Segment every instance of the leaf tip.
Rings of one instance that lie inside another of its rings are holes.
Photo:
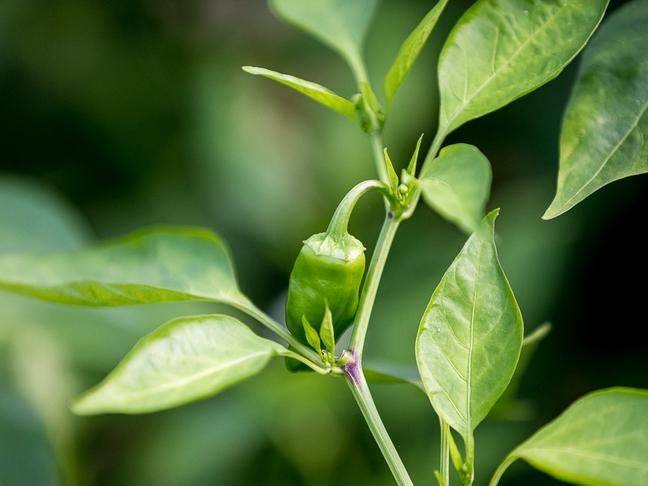
[[[85,416],[96,415],[108,412],[110,408],[114,403],[110,399],[110,388],[101,383],[85,391],[76,398],[72,402],[69,406],[70,411],[74,414],[80,416]]]
[[[481,238],[494,239],[495,235],[495,222],[498,217],[500,212],[500,208],[496,208],[486,214],[476,228],[475,233],[480,235]]]
[[[484,219],[490,222],[494,222],[498,217],[500,213],[500,208],[496,208],[487,213]]]
[[[69,405],[69,409],[74,415],[81,416],[87,416],[93,414],[93,409],[92,404],[88,405],[88,394],[83,394],[76,399]]]
[[[553,219],[567,211],[567,209],[557,208],[555,204],[553,202],[547,209],[542,216],[542,219],[546,221]]]
[[[263,68],[259,68],[259,67],[245,65],[241,67],[242,70],[247,73],[253,75],[262,75],[263,73]]]

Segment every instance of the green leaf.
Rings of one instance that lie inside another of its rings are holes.
[[[450,34],[441,53],[439,63],[439,80],[441,100],[440,123],[441,132],[447,134],[464,123],[496,110],[541,86],[556,77],[584,46],[602,18],[609,0],[479,0],[462,16]]]
[[[138,342],[120,364],[98,385],[87,392],[74,403],[73,412],[84,415],[113,412],[134,414],[150,412],[169,408],[211,396],[257,373],[264,368],[271,357],[282,354],[286,350],[277,343],[257,336],[246,326],[232,317],[221,315],[183,317],[170,321]]]
[[[216,301],[236,306],[241,306],[250,303],[238,288],[228,249],[220,238],[208,230],[193,228],[159,228],[135,232],[128,236],[86,249],[56,254],[24,254],[0,256],[0,289],[23,295],[60,303],[96,306],[112,306],[161,302],[196,300]]]
[[[511,288],[499,263],[494,238],[494,223],[499,210],[495,210],[486,216],[477,231],[471,236],[442,279],[432,296],[421,322],[416,341],[416,359],[425,389],[437,414],[462,435],[467,444],[471,442],[473,431],[484,418],[506,388],[515,370],[522,344],[523,330],[522,317]]]
[[[413,386],[421,391],[425,391],[418,372],[416,369],[379,362],[372,361],[363,366],[363,371],[368,382],[379,384],[407,384]]]
[[[628,388],[612,388],[589,394],[575,402],[560,416],[537,432],[509,455],[498,469],[490,485],[496,484],[507,467],[517,459],[523,459],[533,466],[559,480],[581,485],[640,486],[648,484],[648,391]]]
[[[320,338],[317,332],[310,324],[305,316],[302,316],[302,324],[305,332],[305,336],[307,341],[312,348],[317,351],[320,356],[321,354],[321,343]]]
[[[321,323],[320,330],[320,337],[326,348],[329,353],[334,354],[335,350],[335,334],[331,311],[330,310],[327,303],[325,308],[325,312]]]
[[[362,98],[366,103],[370,110],[377,116],[382,116],[382,108],[371,86],[368,82],[365,81],[361,83],[361,94]]]
[[[523,354],[530,358],[535,352],[539,343],[546,338],[551,331],[552,327],[551,323],[545,322],[539,326],[529,335],[524,337],[523,344]]]
[[[327,88],[315,83],[311,82],[289,75],[280,73],[263,68],[249,66],[245,66],[241,68],[249,74],[262,76],[280,83],[293,89],[301,93],[315,101],[327,107],[344,115],[352,120],[355,120],[355,107],[352,102],[336,94]]]
[[[384,126],[385,118],[383,110],[370,84],[366,81],[361,81],[361,88],[360,99],[356,101],[356,112],[359,113],[359,117],[361,121],[361,126],[364,131],[368,133],[376,132],[380,132]]]
[[[398,187],[399,183],[399,179],[394,167],[393,163],[389,155],[387,147],[383,149],[385,164],[390,185],[391,190],[395,193]]]
[[[417,141],[416,146],[409,163],[406,171],[411,177],[415,176],[420,148],[424,135],[425,134],[421,134],[421,135]]]
[[[485,205],[489,196],[492,175],[489,161],[476,147],[466,144],[457,144],[446,147],[440,151],[439,156],[430,163],[424,170],[419,181],[423,197],[426,203],[446,219],[456,224],[463,230],[468,233],[475,231],[484,215]]]
[[[544,215],[543,219],[551,219],[567,211],[594,192],[607,184],[619,179],[648,172],[648,57],[646,53],[648,42],[648,0],[635,0],[614,13],[597,34],[585,53],[575,87],[564,116],[560,142],[560,166],[557,191],[555,198]]]
[[[355,66],[361,63],[361,51],[365,36],[377,5],[377,0],[307,0],[270,0],[270,4],[277,15],[290,23],[312,35],[336,51],[345,58],[350,65]]]
[[[439,0],[436,5],[432,8],[405,40],[400,48],[399,52],[385,79],[384,89],[388,102],[391,102],[396,92],[414,64],[443,11],[448,1],[449,0]]]
[[[0,348],[4,338],[17,358],[33,359],[36,352],[30,342],[34,334],[40,337],[35,341],[49,344],[58,351],[48,352],[46,356],[65,355],[65,364],[75,369],[103,372],[120,359],[136,339],[153,329],[152,325],[184,313],[202,313],[210,304],[205,303],[187,304],[160,304],[152,306],[100,309],[52,304],[0,291]],[[10,177],[0,177],[0,254],[35,252],[67,252],[88,246],[86,226],[79,214],[47,188],[26,180]],[[59,392],[68,388],[44,376],[56,370],[48,364],[37,374],[43,382],[57,384]],[[46,400],[49,407],[58,402],[49,395]],[[0,363],[8,355],[0,349]],[[38,390],[47,395],[46,387],[39,385]],[[63,417],[71,417],[62,408]],[[66,370],[59,371],[69,378]],[[66,434],[57,434],[60,440]],[[29,351],[21,354],[22,347]]]

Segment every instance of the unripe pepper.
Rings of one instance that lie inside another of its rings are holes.
[[[358,305],[360,289],[365,267],[364,247],[360,241],[348,233],[347,228],[349,219],[355,205],[362,195],[372,189],[383,190],[384,185],[378,181],[364,181],[354,187],[343,199],[337,209],[326,232],[315,234],[305,241],[296,260],[290,277],[286,307],[286,323],[290,331],[300,342],[307,344],[302,318],[304,316],[309,323],[318,333],[327,304],[331,312],[336,339],[352,324]]]
[[[286,308],[286,323],[292,334],[300,341],[307,345],[302,320],[303,315],[318,332],[327,304],[331,312],[336,336],[340,336],[353,321],[358,304],[360,288],[365,268],[364,247],[360,241],[349,234],[338,234],[326,232],[313,235],[305,242],[295,262],[290,278]]]

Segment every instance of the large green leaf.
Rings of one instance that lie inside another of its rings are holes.
[[[396,59],[392,65],[385,79],[384,90],[389,102],[392,100],[396,92],[414,64],[443,11],[449,0],[439,0],[436,5],[432,8],[405,40],[400,49]]]
[[[344,115],[355,121],[355,107],[352,102],[338,95],[326,88],[318,84],[301,79],[293,76],[272,71],[264,68],[248,66],[244,66],[242,69],[250,74],[263,76],[273,80],[291,88],[297,91],[327,107]]]
[[[283,352],[285,348],[274,342],[257,336],[245,325],[233,318],[223,315],[207,315],[180,318],[169,322],[141,340],[116,368],[95,388],[90,390],[73,405],[74,412],[80,414],[94,414],[111,412],[130,413],[143,413],[165,409],[214,395],[224,389],[257,373],[264,368],[270,358]]]
[[[33,345],[23,342],[27,336],[42,335],[42,340],[51,342],[65,357],[66,364],[85,371],[104,372],[123,356],[137,338],[152,330],[155,324],[183,314],[198,314],[209,312],[211,304],[202,302],[169,304],[164,303],[142,307],[107,308],[103,309],[58,305],[0,291],[0,343],[5,336],[11,349],[23,346],[31,351],[26,354],[36,367],[43,359],[33,360]],[[68,252],[88,245],[86,226],[78,213],[64,201],[46,188],[27,180],[10,177],[0,177],[0,255],[30,252]],[[46,373],[39,372],[40,379],[47,380]],[[49,396],[46,401],[50,405],[56,402]],[[52,353],[40,353],[44,360]],[[68,418],[66,403],[62,410]],[[1,349],[0,357],[6,356]],[[49,363],[43,367],[50,368]]]
[[[377,0],[276,0],[271,0],[270,4],[277,15],[301,29],[309,33],[339,53],[353,66],[360,64],[362,46],[368,28],[377,4]]]
[[[491,483],[496,484],[507,467],[517,459],[523,459],[536,468],[545,472],[560,480],[583,485],[634,486],[645,486],[648,482],[648,391],[626,388],[613,388],[589,394],[572,404],[563,414],[537,432],[513,451],[501,465]]]
[[[456,224],[468,233],[475,232],[484,215],[485,205],[489,196],[492,175],[489,161],[476,147],[466,144],[456,144],[443,148],[438,157],[426,166],[420,178],[420,185],[425,202],[445,218]]]
[[[473,431],[484,418],[506,388],[514,372],[522,346],[523,332],[522,317],[510,286],[499,263],[494,238],[494,223],[498,213],[497,209],[486,216],[477,231],[471,236],[442,279],[432,296],[422,319],[416,342],[416,359],[423,383],[432,405],[441,418],[462,435],[467,443],[471,442]]]
[[[462,16],[449,36],[441,53],[439,63],[439,79],[441,100],[440,123],[442,132],[448,133],[464,123],[493,111],[532,91],[556,77],[584,46],[603,16],[608,0],[479,0]]]
[[[108,306],[191,300],[210,300],[239,306],[248,302],[238,289],[228,250],[218,236],[207,230],[191,228],[158,228],[137,232],[125,237],[88,249],[59,254],[13,254],[0,257],[0,289],[59,303],[99,306]]]
[[[648,172],[648,28],[648,0],[635,0],[619,10],[607,21],[586,51],[578,78],[564,117],[560,143],[560,166],[556,196],[544,216],[546,220],[563,213],[606,184],[622,178]]]

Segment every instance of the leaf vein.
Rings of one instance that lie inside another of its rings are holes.
[[[543,31],[551,25],[561,12],[565,8],[566,4],[564,4],[554,12],[546,21],[543,25],[526,38],[500,68],[501,69],[506,69],[528,44],[532,42],[534,38],[538,33]],[[469,98],[465,98],[462,106],[454,112],[453,117],[446,121],[445,126],[449,128],[452,124],[469,103],[478,96],[481,91],[489,85],[497,75],[497,72],[493,72],[476,89]]]
[[[610,160],[625,142],[633,131],[637,128],[640,120],[641,120],[648,109],[648,99],[640,111],[638,115],[628,130],[616,145],[612,148],[610,152],[601,163],[599,167],[595,172],[581,187],[581,188],[572,195],[563,206],[568,205],[586,189],[602,171]]]

